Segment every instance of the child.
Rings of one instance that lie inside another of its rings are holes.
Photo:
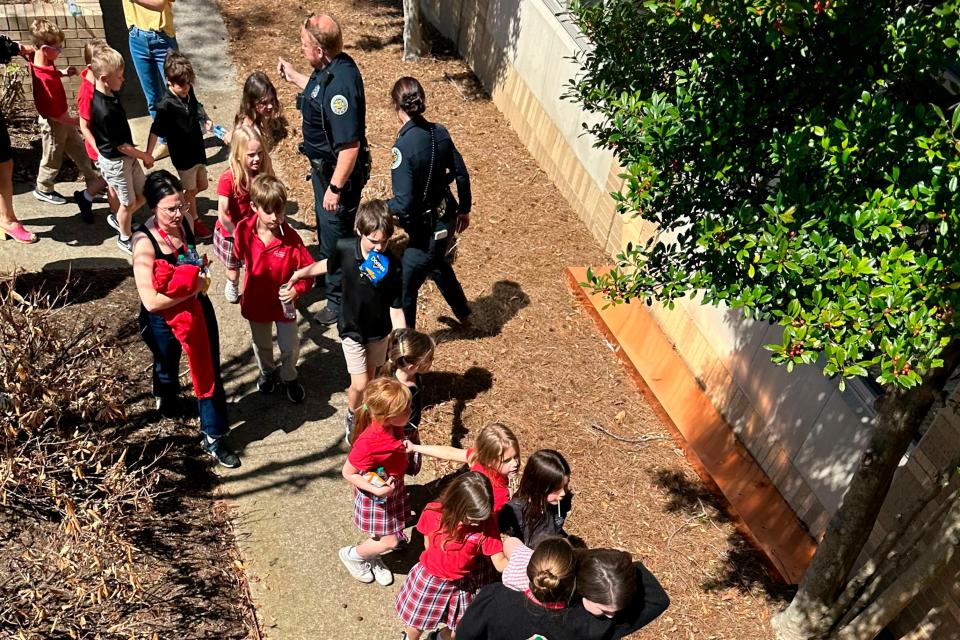
[[[375,581],[385,587],[393,583],[393,575],[380,559],[381,555],[393,551],[404,537],[405,518],[409,511],[404,486],[404,474],[407,463],[402,434],[410,416],[411,395],[406,386],[391,378],[379,378],[368,385],[363,394],[363,404],[357,410],[353,445],[342,470],[343,477],[355,487],[354,520],[359,529],[372,537],[360,545],[343,547],[339,552],[339,558],[353,577],[366,584]],[[371,472],[380,478],[375,485],[368,478]]]
[[[276,387],[278,373],[289,400],[294,403],[302,403],[305,393],[297,378],[297,361],[299,354],[299,337],[296,320],[285,315],[283,304],[291,304],[310,289],[311,283],[309,279],[298,282],[294,287],[280,289],[295,271],[314,262],[296,231],[285,222],[287,191],[280,180],[272,176],[261,174],[250,185],[250,197],[254,215],[244,219],[234,228],[233,249],[236,260],[246,265],[243,292],[241,299],[241,315],[249,321],[253,340],[253,348],[260,374],[257,381],[258,391],[271,394]],[[272,332],[272,324],[276,324],[277,340],[281,355],[281,364],[278,370],[274,363]]]
[[[393,332],[388,342],[387,363],[391,374],[410,389],[412,396],[411,418],[404,430],[404,439],[414,444],[421,444],[418,430],[422,413],[421,374],[428,372],[432,364],[435,348],[435,341],[428,335],[412,329],[402,329]],[[409,453],[407,475],[418,475],[422,461],[419,453]]]
[[[107,184],[116,194],[119,204],[117,215],[108,215],[108,223],[118,231],[117,247],[128,254],[132,253],[130,240],[132,216],[144,203],[143,191],[145,176],[138,160],[149,170],[155,162],[151,155],[139,150],[133,144],[132,135],[123,107],[115,93],[124,83],[124,62],[120,53],[106,45],[94,51],[91,63],[91,67],[96,78],[96,87],[91,103],[91,128],[99,154],[98,165]]]
[[[534,453],[527,461],[516,493],[499,514],[499,524],[502,534],[518,538],[530,548],[534,548],[541,539],[548,536],[566,536],[563,526],[573,498],[569,490],[570,467],[561,454],[555,450],[542,449]]]
[[[32,63],[28,62],[32,78],[32,91],[39,116],[42,144],[42,155],[33,196],[37,199],[51,204],[62,205],[68,201],[54,190],[56,177],[61,167],[64,153],[73,160],[83,175],[86,182],[88,197],[84,197],[82,191],[76,191],[73,198],[84,221],[92,221],[92,200],[98,177],[84,150],[81,136],[77,130],[78,120],[69,115],[62,77],[77,75],[77,69],[71,66],[62,72],[55,67],[55,62],[59,56],[66,37],[60,27],[41,18],[34,20],[30,28],[35,49]]]
[[[152,155],[158,139],[166,139],[169,155],[183,185],[188,217],[191,219],[195,238],[202,239],[211,237],[214,233],[201,221],[196,200],[197,194],[206,190],[208,186],[206,165],[207,161],[201,119],[208,132],[214,124],[208,119],[194,92],[195,73],[189,58],[176,51],[169,51],[164,62],[164,74],[169,88],[155,105],[156,113],[150,132],[146,152]]]
[[[466,450],[448,446],[425,445],[410,443],[407,447],[408,451],[442,459],[469,464],[470,470],[480,472],[491,481],[494,501],[493,511],[496,515],[509,500],[509,476],[514,475],[519,467],[519,445],[516,437],[508,427],[500,423],[491,423],[484,427],[477,436],[473,447]]]
[[[376,371],[385,361],[388,337],[392,330],[406,328],[402,305],[402,281],[401,260],[385,252],[394,231],[394,222],[383,200],[372,200],[359,205],[355,223],[356,239],[347,238],[339,240],[335,251],[331,256],[295,273],[291,280],[291,284],[305,277],[313,277],[342,269],[343,297],[338,323],[338,327],[351,384],[348,390],[348,409],[345,418],[345,441],[349,444],[354,422],[354,416],[365,387]],[[235,132],[238,136],[242,127]]]
[[[493,512],[493,497],[489,480],[481,473],[469,472],[453,480],[437,502],[428,503],[421,515],[416,527],[423,535],[425,549],[416,565],[411,569],[395,602],[395,608],[405,626],[405,639],[418,640],[425,629],[434,629],[443,621],[447,627],[443,636],[449,638],[473,597],[473,593],[465,587],[465,580],[474,569],[479,557],[488,557],[499,571],[507,564]]]
[[[249,186],[258,174],[274,175],[271,162],[260,135],[253,128],[242,126],[235,131],[230,148],[229,169],[222,174],[218,182],[218,218],[214,233],[214,246],[215,254],[225,266],[227,279],[224,292],[225,297],[231,304],[239,302],[238,272],[242,264],[235,259],[233,248],[233,232],[236,225],[244,219],[253,215],[250,201]]]
[[[91,112],[91,104],[95,88],[96,79],[91,67],[91,62],[95,51],[99,48],[107,45],[106,40],[98,38],[88,41],[84,46],[84,58],[86,65],[80,74],[81,80],[77,95],[77,106],[80,131],[83,138],[86,153],[93,166],[97,166],[99,156],[96,145],[96,141],[90,127],[92,117]],[[93,198],[102,193],[106,189],[108,193],[108,200],[111,213],[116,213],[119,205],[115,195],[112,190],[107,189],[106,181],[99,174],[96,181],[88,190],[74,193],[74,198],[81,210],[81,217],[84,223],[93,223],[92,204]],[[82,195],[85,202],[79,202]],[[89,202],[91,206],[84,204]]]
[[[244,125],[254,128],[260,133],[268,149],[273,147],[277,141],[275,130],[277,121],[281,114],[281,106],[278,99],[276,89],[266,74],[256,71],[249,75],[244,85],[240,107],[234,122],[234,128]],[[224,137],[224,142],[230,144],[232,137],[232,129]]]

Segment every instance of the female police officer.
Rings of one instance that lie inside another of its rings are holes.
[[[403,308],[408,328],[415,326],[418,291],[428,276],[432,278],[459,321],[465,324],[470,312],[463,290],[446,255],[448,245],[454,234],[467,228],[472,203],[469,176],[461,155],[455,147],[448,132],[442,125],[430,122],[423,118],[426,102],[423,87],[414,77],[402,77],[395,84],[390,95],[401,126],[392,154],[392,184],[394,197],[387,202],[390,212],[399,218],[410,239],[403,256]],[[448,187],[455,179],[459,205]]]

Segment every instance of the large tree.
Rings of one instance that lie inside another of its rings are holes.
[[[766,0],[573,0],[570,14],[593,45],[578,56],[583,71],[570,85],[569,96],[600,117],[588,130],[602,147],[612,150],[623,168],[624,188],[613,195],[623,215],[643,217],[658,229],[643,245],[626,247],[610,272],[591,274],[591,285],[617,303],[637,300],[669,304],[683,296],[740,309],[746,316],[782,325],[783,341],[770,346],[773,360],[791,369],[800,364],[819,366],[842,386],[845,378],[868,375],[883,385],[875,427],[840,507],[831,520],[795,599],[773,623],[779,638],[871,637],[931,581],[940,577],[956,545],[915,545],[923,554],[904,547],[904,540],[956,540],[960,519],[945,467],[939,484],[901,519],[905,528],[925,503],[943,504],[932,527],[912,537],[896,533],[883,542],[879,560],[854,570],[901,460],[924,417],[935,407],[960,356],[955,310],[960,302],[960,217],[958,213],[960,154],[960,111],[943,85],[958,57],[959,3],[912,0],[770,2]]]

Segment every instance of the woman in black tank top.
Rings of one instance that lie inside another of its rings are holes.
[[[134,234],[132,239],[134,274],[141,305],[138,321],[142,338],[153,354],[153,390],[158,410],[165,415],[177,414],[180,392],[179,365],[183,347],[162,313],[195,297],[202,311],[211,362],[203,362],[205,372],[213,375],[213,394],[207,397],[198,398],[202,448],[223,466],[234,468],[240,466],[240,459],[222,442],[229,429],[225,394],[221,378],[218,327],[213,308],[205,293],[210,279],[200,278],[194,292],[184,297],[172,298],[158,292],[154,284],[154,268],[156,260],[163,260],[175,267],[182,261],[189,263],[197,259],[192,228],[183,208],[185,202],[180,181],[164,169],[148,175],[144,188],[146,202],[153,215]]]

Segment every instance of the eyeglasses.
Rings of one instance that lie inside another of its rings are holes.
[[[188,205],[182,203],[174,207],[159,207],[157,208],[162,209],[170,213],[182,213],[188,210]]]
[[[62,48],[61,46],[53,45],[43,45],[44,48],[47,48],[56,51],[57,53],[61,53],[62,52]]]

